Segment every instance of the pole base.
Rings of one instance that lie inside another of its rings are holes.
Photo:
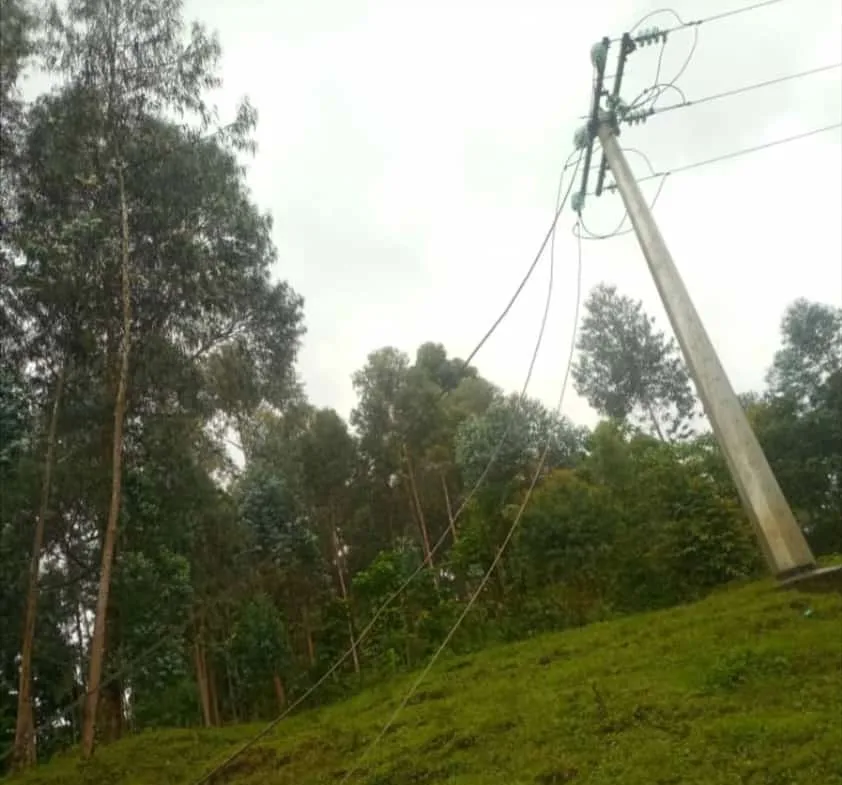
[[[816,567],[812,569],[798,572],[778,580],[778,587],[782,589],[792,589],[815,593],[842,592],[842,565],[834,565],[825,567]]]

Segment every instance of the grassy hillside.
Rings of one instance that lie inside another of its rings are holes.
[[[698,604],[561,633],[459,659],[443,659],[389,733],[350,781],[358,785],[418,785],[438,783],[457,785],[659,785],[831,785],[842,782],[842,598],[837,594],[810,595],[775,590],[769,582],[721,592]],[[312,785],[338,782],[392,712],[412,680],[405,677],[347,702],[286,721],[215,781],[231,785]],[[163,731],[143,734],[101,750],[89,766],[69,756],[13,782],[19,785],[187,785],[258,729],[246,726],[214,731]]]

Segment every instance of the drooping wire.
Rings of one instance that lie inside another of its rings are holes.
[[[500,562],[521,522],[524,513],[531,499],[532,494],[542,474],[551,445],[552,433],[549,431],[530,483],[514,519],[491,564],[460,614],[435,652],[428,663],[380,731],[366,748],[358,759],[344,775],[338,785],[345,785],[382,740],[389,731],[448,646],[464,620],[475,604]],[[576,341],[576,329],[578,325],[582,290],[582,247],[579,233],[578,253],[576,300],[570,347],[558,401],[554,412],[557,416],[561,411],[568,383]]]
[[[622,229],[628,217],[628,213],[626,210],[620,222],[614,230],[608,233],[603,234],[595,233],[586,227],[582,220],[580,229],[586,233],[581,239],[590,241],[599,240],[605,240],[628,235],[632,233],[635,229],[631,228]],[[650,211],[654,210],[666,183],[669,173],[665,173],[662,177],[655,194],[649,206]]]
[[[171,640],[171,636],[163,636],[130,662],[107,675],[99,685],[100,690],[109,684],[130,674],[140,664],[146,660],[162,647],[167,641]],[[375,614],[369,624],[358,637],[355,643],[356,647],[363,641],[380,616],[387,608],[425,567],[434,554],[447,538],[447,529],[434,547],[428,557],[397,591]],[[539,335],[519,402],[524,399],[529,385],[545,329],[553,283],[552,278],[553,272],[551,264],[548,298],[543,317]],[[506,430],[493,453],[488,464],[469,494],[461,503],[454,516],[454,522],[459,518],[485,479],[491,467],[496,460],[507,436]],[[353,654],[353,647],[345,653],[323,677],[290,706],[280,719],[284,718],[302,703]],[[63,719],[81,703],[91,692],[88,691],[81,696],[69,702],[37,727],[36,731],[41,730]],[[190,622],[189,618],[183,624],[171,629],[171,635],[183,633]],[[1,762],[14,752],[13,744],[0,755]],[[575,164],[578,169],[578,161],[572,162],[572,155],[565,164],[562,174]],[[560,209],[554,217],[552,225],[554,229],[560,213]],[[547,244],[545,239],[541,252]],[[534,265],[530,269],[529,276],[534,269]],[[560,179],[559,190],[563,186]]]
[[[624,211],[623,216],[614,230],[610,232],[601,234],[591,231],[586,225],[581,217],[579,223],[577,224],[580,240],[603,240],[626,235],[631,233],[633,229],[622,229],[628,217],[628,212]],[[639,149],[635,148],[623,148],[625,153],[633,153],[641,157],[644,161],[652,176],[657,174],[649,157]],[[668,174],[662,175],[662,177],[652,201],[649,206],[651,211],[655,207],[665,185]],[[582,232],[585,233],[583,237]]]
[[[512,296],[500,314],[467,357],[463,364],[463,370],[469,366],[471,362],[476,356],[506,317],[517,300],[531,277],[553,234],[562,210],[563,206],[556,212],[533,260]],[[563,172],[574,166],[574,154],[569,157],[564,167]],[[575,166],[578,171],[579,162],[575,161]]]
[[[666,50],[667,39],[665,38],[661,41],[661,45],[657,62],[655,77],[653,81],[654,85],[660,84],[660,76],[663,65],[663,61]]]
[[[447,526],[421,563],[383,603],[357,637],[353,646],[349,647],[318,680],[274,719],[214,767],[194,781],[192,785],[205,785],[252,747],[266,737],[287,717],[301,705],[352,656],[353,652],[368,636],[381,616],[423,570],[430,564],[433,557],[449,536],[451,529]],[[452,519],[453,524],[460,518],[484,482],[501,451],[513,423],[515,414],[525,399],[543,339],[550,308],[554,278],[553,267],[551,263],[547,298],[526,378],[512,414],[483,471],[455,512]],[[549,232],[542,243],[538,256],[516,294],[520,292],[534,269],[548,243],[553,240],[558,219],[571,193],[582,157],[581,151],[574,151],[563,167],[560,179],[557,206]],[[573,171],[568,188],[562,197],[561,193],[564,174],[572,167]],[[471,356],[481,348],[481,343]]]

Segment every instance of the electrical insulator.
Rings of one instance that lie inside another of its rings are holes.
[[[573,194],[571,200],[571,204],[572,208],[577,214],[581,214],[585,201],[585,193],[580,191]]]
[[[588,125],[586,124],[576,130],[574,134],[574,145],[577,150],[581,150],[587,147],[591,138]]]
[[[650,109],[629,113],[623,118],[625,122],[631,125],[636,125],[645,123],[647,121],[648,117],[654,114],[654,110]]]
[[[662,41],[666,43],[667,33],[656,27],[650,27],[652,28],[647,28],[640,32],[634,39],[639,45],[648,46]]]

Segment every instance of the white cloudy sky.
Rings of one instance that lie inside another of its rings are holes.
[[[307,0],[200,0],[187,3],[187,15],[219,30],[224,50],[224,87],[217,100],[224,114],[246,93],[259,110],[258,152],[248,175],[256,200],[276,218],[275,236],[280,258],[276,271],[306,297],[307,334],[299,364],[311,400],[347,415],[355,402],[350,377],[374,348],[391,344],[411,353],[423,340],[441,341],[450,352],[464,357],[496,316],[536,252],[552,213],[558,174],[590,97],[589,46],[604,35],[617,36],[658,5],[640,0],[571,5],[553,0]],[[787,303],[799,296],[842,304],[842,133],[835,131],[670,178],[655,214],[736,389],[758,388],[777,343],[779,318]],[[841,121],[842,84],[838,70],[656,118],[623,134],[624,143],[644,150],[662,170]],[[696,58],[679,84],[691,98],[842,60],[842,7],[837,0],[786,0],[770,7],[702,26]],[[572,329],[576,248],[569,211],[561,219],[554,309],[531,392],[554,404]],[[545,295],[546,267],[542,267],[505,325],[476,360],[481,372],[508,389],[521,387]],[[638,299],[668,328],[666,318],[633,236],[584,245],[584,287],[608,280]],[[623,215],[618,196],[589,201],[585,216],[592,229],[607,231]],[[628,98],[652,79],[657,52],[653,46],[629,60]],[[741,0],[676,0],[674,7],[687,20],[741,5]],[[687,31],[670,38],[663,74],[669,79],[686,55],[693,36]],[[587,404],[570,394],[564,410],[577,421],[592,422]],[[669,16],[651,21],[668,27]]]

